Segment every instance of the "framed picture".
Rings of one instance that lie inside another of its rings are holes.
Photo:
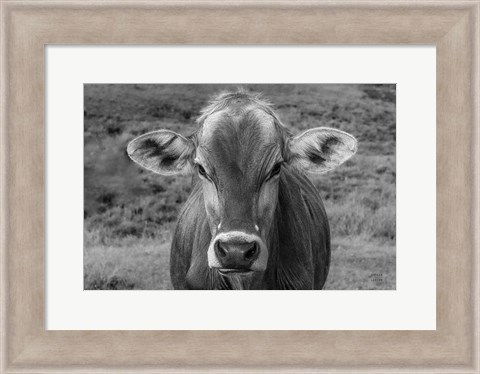
[[[2,2],[2,56],[1,303],[1,372],[333,372],[478,372],[478,101],[479,2],[310,2],[306,3],[264,2],[9,2]]]

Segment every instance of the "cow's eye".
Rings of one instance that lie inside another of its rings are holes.
[[[197,165],[198,171],[200,175],[206,178],[207,178],[207,174],[206,171],[202,165],[198,164]]]
[[[275,165],[272,169],[270,173],[269,179],[279,174],[281,170],[282,163],[280,162],[276,164]]]

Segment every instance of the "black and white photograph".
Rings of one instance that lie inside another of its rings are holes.
[[[84,226],[83,281],[85,290],[396,290],[396,84],[84,84]]]

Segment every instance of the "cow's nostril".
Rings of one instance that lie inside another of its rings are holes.
[[[250,249],[246,251],[245,255],[245,259],[249,260],[254,258],[258,251],[256,243],[253,243],[251,248]]]
[[[217,255],[223,258],[224,257],[228,254],[224,248],[223,249],[219,241],[215,244]]]

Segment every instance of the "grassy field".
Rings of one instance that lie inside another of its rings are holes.
[[[127,141],[145,132],[161,128],[168,128],[184,134],[192,133],[196,127],[194,119],[211,95],[225,89],[236,89],[236,85],[85,85],[84,92],[84,285],[85,289],[171,289],[168,267],[171,235],[179,210],[189,195],[193,181],[193,177],[162,177],[141,169],[131,162],[125,152]],[[356,136],[359,141],[358,154],[334,171],[311,178],[324,200],[332,231],[332,263],[326,289],[396,289],[396,228],[395,98],[395,85],[242,85],[247,88],[261,93],[275,104],[276,110],[286,126],[296,133],[308,128],[323,126],[339,128]]]

